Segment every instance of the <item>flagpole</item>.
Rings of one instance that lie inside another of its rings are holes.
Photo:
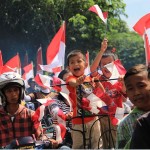
[[[64,35],[64,39],[67,40],[65,38],[65,21],[63,21],[63,27]],[[64,70],[64,60],[63,58],[63,63],[62,70]],[[66,49],[66,45],[65,44],[65,49]],[[65,43],[67,42],[65,40]]]
[[[147,54],[148,51],[147,43],[146,39],[147,41],[146,36],[146,28],[144,26],[144,41],[145,53],[145,57],[147,67],[148,65],[148,52]]]

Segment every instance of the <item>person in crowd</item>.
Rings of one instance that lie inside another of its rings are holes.
[[[28,95],[29,94],[37,91],[36,90],[35,87],[36,89],[36,84],[34,78],[30,78],[28,81],[29,88],[26,89]]]
[[[134,131],[132,135],[130,146],[130,149],[149,149],[150,147],[149,137],[150,133],[150,110],[149,112],[143,115],[139,118],[137,120],[136,127],[135,125]]]
[[[64,144],[69,146],[71,149],[72,145],[72,141],[71,132],[72,124],[70,119],[72,118],[73,114],[73,112],[72,112],[68,101],[60,94],[59,93],[57,100],[58,105],[59,107],[64,113],[69,120],[70,121],[66,120],[66,126],[67,130],[64,142]],[[66,81],[67,78],[69,78],[67,77],[71,75],[71,72],[69,70],[65,69],[63,70],[59,73],[58,78],[63,79],[61,80]]]
[[[29,97],[28,94],[37,92],[36,88],[36,84],[34,78],[30,78],[28,81],[28,83],[29,87],[25,89],[24,102],[26,107],[32,110],[35,110],[35,104],[29,100],[31,100],[31,99],[30,95]]]
[[[131,138],[138,118],[142,115],[148,111],[150,111],[150,77],[147,66],[146,66],[142,64],[137,64],[129,69],[125,75],[124,78],[124,80],[126,88],[127,95],[133,104],[134,106],[134,108],[131,113],[121,120],[121,121],[117,129],[117,135],[116,148],[118,149],[129,148],[130,146]],[[140,140],[140,143],[135,143],[139,145],[141,142]]]
[[[90,67],[91,72],[91,76],[95,77],[95,76],[100,80],[107,80],[111,77],[112,73],[104,66],[106,65],[113,62],[118,59],[118,57],[114,51],[115,50],[111,47],[108,47],[108,41],[105,37],[102,43],[101,42],[101,46],[100,50],[97,55]],[[102,135],[103,144],[102,148],[107,149],[113,148],[115,147],[116,137],[116,133],[117,125],[113,125],[109,120],[108,116],[104,115],[106,116],[100,117],[101,131],[101,132],[105,134]],[[105,93],[107,93],[112,101],[113,101],[115,105],[117,105],[117,101],[122,98],[122,102],[125,102],[126,100],[126,96],[125,87],[123,82],[123,78],[124,77],[120,76],[117,83],[114,85],[113,85],[108,81],[101,82],[105,90]],[[98,69],[101,69],[101,75],[98,70]],[[103,113],[100,114],[103,115]]]
[[[47,138],[43,136],[43,130],[41,124],[38,120],[34,119],[33,120],[34,113],[35,112],[31,110],[20,104],[24,96],[25,85],[23,80],[19,74],[12,72],[6,72],[8,73],[3,73],[0,77],[0,95],[2,99],[2,104],[0,108],[0,147],[4,147],[8,145],[13,140],[22,137],[30,136],[35,135],[36,139],[42,139],[40,140],[47,139]]]
[[[90,77],[84,75],[84,70],[86,69],[87,65],[86,61],[85,56],[80,50],[73,50],[68,54],[67,59],[67,67],[69,71],[70,71],[72,75],[71,75],[66,79],[67,87],[68,88],[70,92],[70,96],[72,104],[73,110],[72,127],[73,129],[71,134],[72,134],[73,145],[72,148],[75,149],[81,149],[91,147],[89,148],[95,149],[100,148],[100,146],[99,139],[101,135],[100,130],[100,124],[98,120],[97,121],[98,117],[94,116],[89,116],[92,114],[89,110],[87,105],[87,108],[83,103],[83,102],[88,94],[92,91],[94,87],[92,81]],[[99,82],[96,86],[100,86]],[[89,137],[89,136],[91,132],[91,137]]]

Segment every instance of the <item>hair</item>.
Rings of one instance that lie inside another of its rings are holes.
[[[71,58],[80,54],[83,56],[83,60],[86,61],[85,55],[83,54],[81,50],[74,50],[70,52],[67,56],[67,64],[69,67],[69,62],[70,58]]]
[[[59,73],[58,78],[62,79],[63,81],[63,76],[67,73],[71,72],[70,71],[66,69],[63,70]],[[58,100],[60,100],[64,101],[65,98],[59,93],[58,98]]]
[[[70,71],[66,69],[63,70],[59,73],[58,78],[62,79],[63,81],[63,76],[67,73],[71,72]]]
[[[143,64],[138,64],[134,66],[129,69],[126,73],[124,77],[124,81],[129,77],[133,75],[139,74],[139,73],[147,71],[145,72],[148,72],[148,77],[150,80],[150,71],[149,71],[147,66]]]
[[[114,60],[117,60],[118,58],[117,54],[113,51],[113,47],[107,47],[107,49],[102,56],[102,58],[106,58],[107,57],[112,56]]]

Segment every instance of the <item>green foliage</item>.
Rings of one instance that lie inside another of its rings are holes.
[[[4,50],[5,57],[9,57],[8,59],[13,55],[15,55],[18,51],[23,56],[25,52],[24,50],[28,50],[29,55],[31,56],[30,59],[35,60],[35,55],[38,47],[41,43],[43,48],[44,60],[45,60],[46,49],[49,43],[58,30],[64,19],[66,22],[66,54],[70,51],[74,49],[80,49],[85,53],[88,49],[90,53],[90,60],[93,60],[100,48],[100,43],[104,37],[108,37],[109,41],[109,44],[114,46],[117,48],[119,56],[125,65],[127,67],[128,67],[137,62],[144,62],[143,43],[142,39],[134,33],[130,32],[128,28],[126,23],[120,19],[120,15],[125,15],[125,5],[123,0],[1,0],[0,7],[0,49]],[[108,22],[107,27],[95,13],[88,11],[89,8],[95,4],[98,4],[103,11],[108,11]]]

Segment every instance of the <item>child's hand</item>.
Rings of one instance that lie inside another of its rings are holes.
[[[120,75],[118,79],[119,82],[124,83],[124,79],[123,81],[124,75]]]
[[[104,93],[105,91],[105,90],[103,86],[100,81],[99,82],[97,77],[93,77],[92,80],[92,82],[95,82],[95,86],[96,88],[100,88]]]
[[[69,119],[71,119],[73,116],[73,112],[70,112],[66,114],[66,118]]]
[[[86,76],[87,75],[83,75],[83,76],[77,78],[77,85],[79,85],[83,83]]]
[[[122,92],[125,93],[126,93],[126,89],[124,81],[123,77],[124,79],[124,75],[120,75],[118,79],[118,81],[122,83],[123,87],[122,88]]]
[[[101,44],[101,46],[100,51],[105,52],[106,48],[107,50],[107,45],[108,41],[105,37],[103,41]]]

